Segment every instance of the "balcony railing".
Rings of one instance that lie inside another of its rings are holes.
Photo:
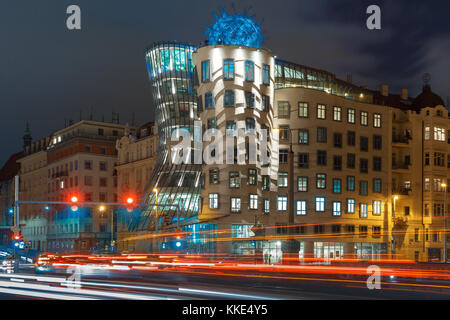
[[[393,135],[392,138],[393,143],[399,143],[408,144],[409,142],[409,140],[413,139],[410,136],[406,135]]]
[[[403,169],[408,170],[411,165],[410,163],[393,163],[392,167],[394,170],[399,169]]]

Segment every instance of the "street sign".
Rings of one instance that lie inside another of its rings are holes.
[[[13,227],[11,227],[11,229],[13,232],[14,233],[18,233],[19,232],[19,228],[15,226]]]

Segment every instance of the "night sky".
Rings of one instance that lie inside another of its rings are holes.
[[[1,164],[13,153],[21,150],[24,125],[29,120],[33,138],[38,139],[64,127],[65,119],[79,120],[81,109],[83,118],[88,118],[90,107],[94,108],[94,120],[111,120],[111,111],[119,112],[121,123],[130,122],[134,111],[137,125],[154,119],[151,97],[144,57],[144,49],[155,41],[166,40],[186,41],[197,45],[205,39],[205,27],[214,21],[213,14],[223,7],[232,12],[232,1],[200,0],[166,0],[162,1],[144,0],[123,1],[109,0],[0,0],[0,105],[2,112],[0,119]],[[382,84],[389,84],[391,92],[398,93],[401,87],[409,88],[411,97],[419,94],[422,86],[422,74],[430,72],[432,89],[446,101],[450,93],[450,18],[450,2],[446,0],[373,1],[327,0],[242,0],[234,2],[236,11],[241,12],[248,8],[262,24],[266,39],[263,46],[272,50],[279,58],[332,72],[345,81],[347,74],[352,74],[354,83],[376,89]],[[366,7],[372,4],[378,4],[382,10],[382,31],[371,31],[366,28]],[[66,27],[66,8],[72,4],[80,5],[82,13],[82,31],[69,31]]]

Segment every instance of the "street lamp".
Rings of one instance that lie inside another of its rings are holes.
[[[446,246],[447,240],[446,230],[447,222],[446,224],[447,212],[447,185],[446,183],[442,183],[440,187],[445,188],[444,213],[444,233],[443,231],[444,236],[443,253],[443,263],[447,263],[447,244]]]
[[[392,246],[391,250],[393,254],[393,255],[395,254],[395,238],[394,234],[395,222],[396,204],[396,202],[399,198],[398,194],[393,197],[394,202],[393,213],[393,223],[394,223],[392,231]]]

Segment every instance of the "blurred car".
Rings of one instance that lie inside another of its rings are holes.
[[[35,267],[35,273],[37,274],[41,273],[54,272],[55,270],[52,264],[58,260],[58,258],[56,255],[52,254],[40,254],[36,260]]]

